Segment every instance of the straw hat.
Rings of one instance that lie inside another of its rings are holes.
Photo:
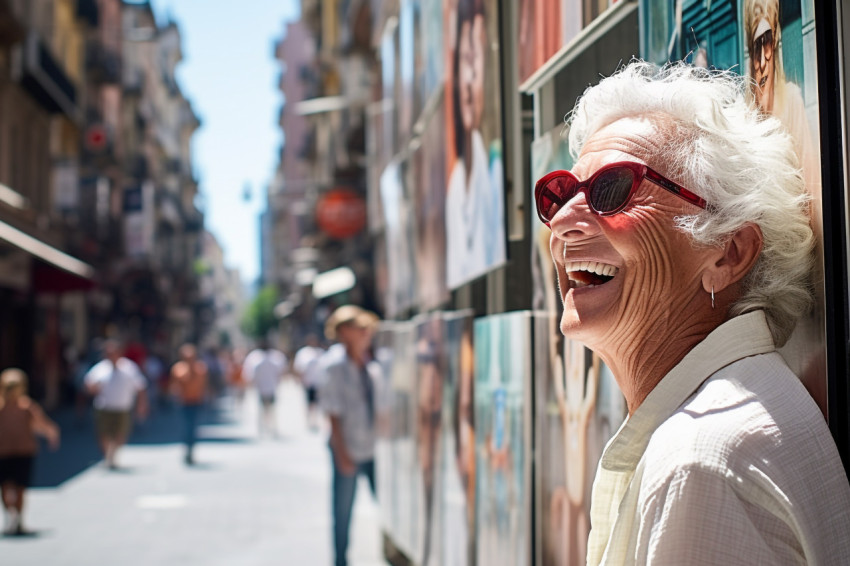
[[[337,336],[337,329],[344,324],[353,324],[362,328],[373,328],[377,326],[379,319],[377,315],[358,306],[354,305],[344,305],[337,308],[327,319],[325,325],[325,335],[330,340],[336,340]]]
[[[17,388],[24,390],[26,389],[27,381],[26,374],[21,370],[17,368],[8,368],[0,373],[0,392],[10,391]]]

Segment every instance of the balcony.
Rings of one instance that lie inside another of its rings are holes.
[[[27,36],[25,41],[15,52],[13,62],[13,75],[38,103],[46,110],[51,113],[63,113],[72,121],[76,123],[82,123],[83,114],[77,103],[77,89],[63,69],[50,52],[46,45],[35,32],[30,32]]]

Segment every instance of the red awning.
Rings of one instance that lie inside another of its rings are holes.
[[[43,293],[56,292],[60,293],[65,292],[92,289],[95,285],[95,271],[93,267],[38,239],[0,220],[0,239],[32,255],[37,261],[33,262],[33,289],[37,292]]]
[[[41,261],[33,261],[32,286],[33,290],[39,294],[50,293],[56,293],[60,294],[68,292],[91,290],[96,287],[95,281],[91,279],[77,275]]]

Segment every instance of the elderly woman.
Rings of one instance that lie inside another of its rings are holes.
[[[775,349],[786,341],[799,317],[809,309],[813,238],[807,215],[808,203],[792,141],[777,119],[759,114],[747,101],[745,80],[732,74],[718,74],[680,64],[660,69],[635,61],[585,93],[571,117],[570,144],[577,160],[572,172],[556,171],[542,178],[534,188],[538,215],[552,230],[551,247],[564,307],[560,329],[597,352],[613,371],[627,402],[630,416],[604,450],[593,488],[587,564],[840,564],[850,556],[850,487],[832,438],[817,406]]]

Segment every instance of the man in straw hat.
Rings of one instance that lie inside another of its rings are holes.
[[[319,393],[320,404],[329,417],[331,424],[330,446],[333,465],[333,499],[334,545],[337,566],[345,566],[350,522],[358,475],[366,475],[374,496],[375,490],[374,456],[375,436],[375,384],[379,376],[379,367],[371,358],[370,351],[372,338],[377,327],[378,316],[355,305],[345,305],[336,309],[327,320],[325,330],[328,339],[338,341],[345,351],[335,355],[327,354],[324,363],[324,382]]]

